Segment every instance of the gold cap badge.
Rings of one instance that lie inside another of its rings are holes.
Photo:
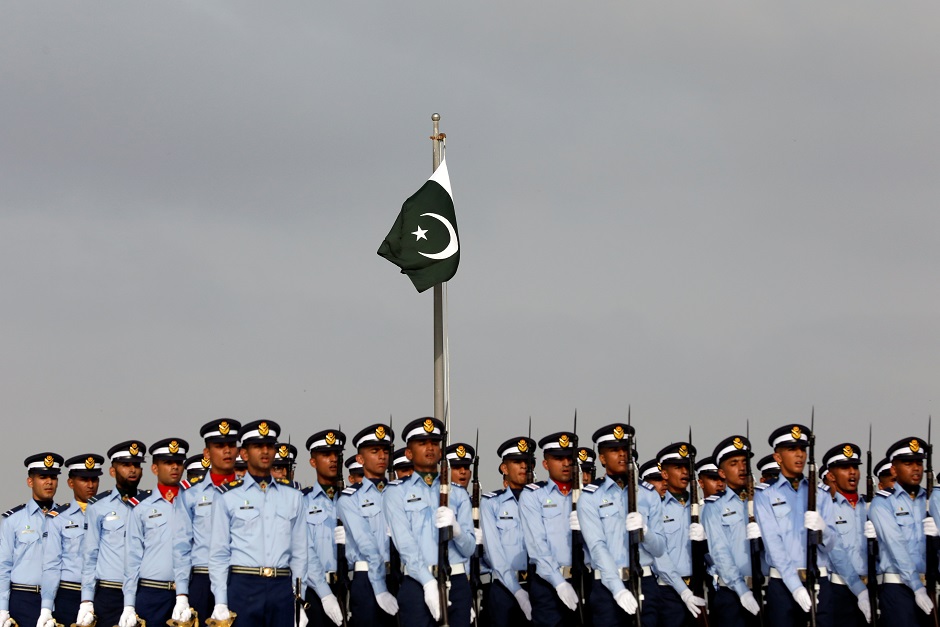
[[[912,439],[909,445],[910,450],[915,453],[919,452],[920,448],[920,444],[918,440],[916,439]]]
[[[843,455],[847,458],[851,458],[854,456],[854,452],[853,448],[849,445],[846,445],[843,449]]]
[[[578,454],[580,461],[584,462],[588,459],[588,454],[586,449],[581,449]]]
[[[334,433],[332,432],[328,432],[325,437],[325,441],[327,445],[331,446],[335,444],[336,442],[336,437]]]
[[[281,445],[281,446],[278,450],[278,455],[282,458],[288,458],[289,456],[289,450],[287,446],[285,445]]]
[[[210,459],[205,457],[203,457],[200,462],[202,467],[207,469],[210,467],[211,463]]]
[[[433,432],[434,428],[434,424],[432,420],[429,418],[425,420],[423,424],[423,428],[425,432],[429,433]]]
[[[559,438],[558,442],[560,447],[563,448],[567,448],[570,444],[570,440],[568,434],[564,434]]]
[[[798,440],[801,439],[802,432],[799,426],[793,426],[790,432],[791,436],[794,440]]]
[[[128,451],[131,456],[137,456],[139,453],[139,445],[135,442],[130,445]]]
[[[688,447],[684,444],[680,446],[678,450],[678,454],[683,458],[688,457],[689,453]]]
[[[86,469],[90,470],[94,468],[95,466],[95,459],[92,457],[87,457],[84,463]]]
[[[517,445],[517,449],[521,452],[524,453],[528,451],[528,443],[526,439],[520,439]]]
[[[54,458],[50,455],[46,455],[43,461],[43,462],[46,468],[48,468],[52,467],[54,463]]]
[[[176,440],[172,440],[169,444],[168,448],[170,453],[173,454],[177,454],[179,451],[179,444]]]
[[[218,428],[220,434],[224,436],[229,434],[230,430],[230,424],[226,421],[221,421]]]
[[[740,437],[735,437],[732,442],[733,447],[740,450],[744,448],[744,444]]]
[[[380,440],[384,440],[386,436],[386,432],[384,427],[382,426],[378,426],[380,427],[377,427],[374,433],[375,433],[375,437]]]
[[[261,436],[264,437],[268,436],[270,430],[269,425],[265,422],[261,422],[258,428],[258,431]]]
[[[622,426],[618,425],[613,430],[613,435],[617,440],[621,440],[624,436],[625,432]]]
[[[466,457],[467,453],[466,449],[463,445],[459,445],[456,449],[455,451],[457,456],[462,459],[462,458]]]

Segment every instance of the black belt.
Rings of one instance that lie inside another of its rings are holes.
[[[75,591],[81,591],[82,588],[80,583],[64,581],[59,582],[59,588],[61,589]]]
[[[122,583],[118,582],[111,581],[105,580],[99,580],[98,584],[101,588],[114,589],[121,590],[123,586],[122,587]]]
[[[339,578],[338,574],[334,571],[327,571],[326,574],[326,579],[327,583],[332,585],[339,583]]]
[[[40,594],[40,585],[30,585],[11,583],[10,586],[11,590]]]
[[[194,566],[192,569],[192,573],[195,574],[204,574],[208,575],[209,574],[209,570],[207,566]]]
[[[139,586],[149,588],[165,590],[176,590],[176,585],[174,581],[165,581],[153,580],[141,578],[139,581]]]
[[[235,574],[251,575],[269,578],[291,577],[291,570],[287,568],[261,567],[231,566],[230,571]]]

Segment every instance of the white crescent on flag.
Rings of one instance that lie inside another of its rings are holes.
[[[439,214],[433,213],[423,213],[422,217],[427,216],[439,220],[446,228],[449,235],[449,243],[441,252],[431,254],[419,252],[424,257],[435,260],[441,260],[446,259],[454,255],[459,249],[459,244],[457,235],[451,222]]]

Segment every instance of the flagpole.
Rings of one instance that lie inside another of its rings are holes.
[[[445,357],[444,348],[445,344],[444,333],[444,306],[443,302],[444,284],[440,283],[433,287],[434,338],[433,342],[434,358],[434,417],[449,426],[446,422],[445,401]],[[431,117],[433,126],[432,143],[432,172],[438,168],[441,162],[442,154],[442,136],[439,129],[439,124],[441,116],[437,113],[433,113]]]

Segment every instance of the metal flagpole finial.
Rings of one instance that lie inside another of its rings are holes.
[[[433,113],[431,117],[432,121],[436,122],[440,121],[441,117],[439,113]]]

